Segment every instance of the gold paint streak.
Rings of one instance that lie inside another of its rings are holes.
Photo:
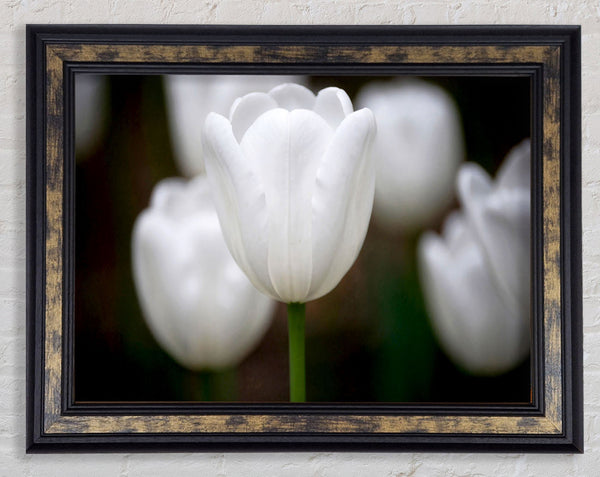
[[[562,431],[562,364],[561,333],[560,226],[560,162],[561,158],[560,129],[560,49],[556,48],[548,57],[544,67],[543,184],[543,230],[544,250],[543,254],[544,270],[544,304],[545,368],[546,372],[545,383],[545,402],[546,416]]]
[[[47,102],[46,189],[46,286],[44,356],[45,360],[44,431],[50,434],[73,433],[118,433],[247,432],[400,433],[441,433],[542,434],[554,435],[562,433],[562,419],[560,239],[560,109],[559,85],[560,49],[554,46],[380,46],[368,47],[330,46],[275,46],[135,45],[48,45],[46,53],[48,80],[46,87]],[[544,63],[543,187],[544,283],[544,329],[546,382],[544,392],[546,415],[541,417],[489,416],[360,416],[295,415],[277,416],[266,415],[78,416],[61,416],[62,323],[63,259],[62,254],[63,232],[63,97],[63,64],[65,60],[114,64],[123,62],[202,63],[323,63],[391,64],[456,63]]]
[[[179,63],[225,63],[229,62],[246,63],[295,63],[304,61],[311,63],[326,61],[331,64],[353,62],[368,64],[383,63],[397,64],[408,63],[420,64],[425,63],[542,63],[553,47],[545,46],[396,46],[351,47],[347,46],[303,46],[295,45],[279,46],[275,45],[219,46],[193,45],[72,45],[55,45],[51,47],[63,60],[116,63],[127,62],[137,63],[152,62]]]
[[[44,427],[46,428],[60,416],[61,405],[62,321],[63,259],[62,255],[63,233],[62,209],[63,199],[63,133],[62,129],[63,107],[63,63],[61,58],[54,54],[51,48],[47,48],[46,58],[48,81],[46,85],[46,200],[46,217],[45,270],[46,274],[45,289],[45,322],[44,355],[45,362]]]
[[[456,416],[353,416],[301,415],[285,416],[263,415],[240,415],[234,417],[235,422],[230,422],[230,416],[216,415],[190,416],[172,415],[167,416],[62,416],[47,432],[52,434],[67,433],[208,433],[222,432],[245,433],[268,432],[287,432],[350,433],[357,432],[380,433],[414,433],[439,434],[459,433],[528,434],[558,434],[559,430],[547,419],[543,417]]]

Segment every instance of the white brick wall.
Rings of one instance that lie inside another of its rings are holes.
[[[194,476],[422,476],[594,476],[600,473],[600,100],[600,3],[596,0],[454,0],[408,0],[403,2],[387,0],[187,0],[183,1],[163,0],[4,0],[0,6],[0,476],[116,476],[125,477],[175,475],[179,477]],[[583,60],[583,281],[585,349],[585,455],[362,454],[348,453],[255,454],[51,455],[24,455],[25,349],[25,183],[25,23],[202,23],[311,24],[528,24],[583,24],[582,56]]]

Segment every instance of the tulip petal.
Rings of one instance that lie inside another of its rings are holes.
[[[459,171],[457,178],[457,189],[460,201],[464,208],[470,205],[469,201],[484,201],[493,193],[493,185],[491,177],[482,167],[475,163],[470,162],[464,164]]]
[[[357,104],[370,108],[377,119],[378,132],[371,150],[376,162],[376,188],[373,214],[378,223],[390,230],[414,231],[438,218],[453,198],[455,178],[459,163],[464,159],[464,148],[459,113],[453,100],[442,88],[424,81],[404,79],[384,82],[374,81],[362,88],[357,98]]]
[[[237,99],[231,107],[230,119],[236,141],[240,142],[249,126],[262,114],[267,111],[278,107],[277,102],[272,97],[265,93],[252,93]]]
[[[530,190],[531,186],[530,181],[531,174],[530,145],[529,139],[526,139],[512,149],[507,156],[497,174],[496,180],[498,187],[502,188],[511,189],[518,188],[516,189]]]
[[[367,150],[375,133],[375,120],[370,110],[364,109],[348,115],[338,128],[324,156],[317,174],[316,188],[312,202],[313,216],[313,235],[312,239],[313,255],[313,282],[307,299],[311,300],[321,297],[335,287],[354,262],[364,241],[372,209],[374,190],[374,167]]]
[[[291,111],[295,109],[303,109],[312,110],[315,103],[315,95],[307,88],[298,84],[291,83],[288,83],[277,86],[270,90],[268,94],[276,101],[279,107]]]
[[[172,201],[173,197],[179,194],[180,190],[186,182],[183,178],[176,177],[178,178],[168,178],[163,180],[155,186],[150,199],[150,207],[158,210],[167,211],[178,201]],[[178,203],[177,206],[181,206]]]
[[[142,212],[135,223],[132,236],[132,251],[133,273],[141,307],[144,315],[149,326],[160,345],[166,349],[176,349],[182,335],[179,328],[168,319],[172,312],[171,305],[172,290],[165,281],[172,277],[171,269],[163,270],[160,252],[157,250],[163,237],[163,230],[168,232],[168,228],[164,227],[162,222],[154,220],[148,212]],[[182,301],[174,301],[180,306]]]
[[[444,240],[431,232],[425,233],[419,244],[419,268],[425,296],[436,334],[447,353],[455,359],[459,365],[476,374],[497,374],[509,369],[526,356],[528,349],[528,326],[498,292],[497,286],[489,270],[489,265],[483,249],[474,237],[463,216],[456,213],[445,223]]]
[[[345,91],[339,88],[333,87],[322,89],[317,95],[314,106],[314,112],[324,118],[335,131],[344,118],[353,112],[352,102]]]
[[[136,286],[146,321],[157,341],[181,364],[191,369],[217,369],[236,364],[249,352],[268,325],[272,302],[253,288],[231,257],[223,239],[217,216],[211,201],[209,185],[205,176],[188,183],[175,179],[164,180],[154,189],[151,207],[140,214],[134,226],[132,239],[133,269]]]
[[[287,302],[304,302],[311,284],[312,270],[312,217],[311,200],[314,192],[316,171],[333,132],[326,122],[312,111],[302,110],[287,111],[283,109],[274,109],[260,116],[247,131],[241,144],[244,155],[252,165],[265,191],[269,220],[268,265],[270,279],[280,300]]]
[[[215,113],[207,115],[204,131],[204,138],[206,149],[206,168],[211,183],[215,205],[227,244],[235,260],[257,289],[270,296],[277,297],[275,290],[271,287],[267,263],[268,221],[265,191],[259,179],[253,171],[251,165],[243,153],[233,134],[231,125],[227,119]]]
[[[507,189],[492,187],[489,177],[479,166],[471,164],[462,168],[458,177],[458,192],[470,224],[480,240],[500,289],[519,315],[528,315],[530,299],[530,188],[514,189]]]
[[[212,221],[212,231],[201,217],[188,217],[185,222],[148,214],[142,216],[134,232],[134,270],[141,296],[146,297],[142,302],[145,316],[154,336],[179,362],[193,369],[218,366],[221,351],[214,348],[214,328],[209,319],[198,319],[198,317],[211,317],[220,316],[218,303],[205,297],[214,296],[216,284],[221,284],[219,261],[223,255],[205,244],[221,241],[218,221]],[[211,269],[211,274],[202,272]]]
[[[366,151],[375,129],[373,116],[368,110],[349,114],[352,110],[351,102],[344,92],[336,88],[330,88],[322,92],[318,99],[307,89],[299,85],[283,84],[268,92],[280,107],[274,109],[260,96],[243,97],[231,110],[236,136],[221,123],[225,120],[209,116],[204,130],[207,148],[211,150],[213,167],[207,165],[207,172],[212,179],[217,197],[217,207],[228,243],[241,268],[248,273],[250,280],[262,291],[283,302],[303,302],[321,295],[332,289],[347,271],[357,256],[367,230],[373,200],[374,174],[371,160],[367,158]],[[252,223],[252,210],[240,211],[241,207],[254,207],[267,209],[259,218],[260,232],[246,230]],[[322,244],[312,236],[314,226],[320,227],[316,234],[324,240]],[[315,264],[315,252],[325,259]],[[336,132],[329,124],[338,125]],[[332,230],[339,235],[327,234]],[[244,243],[249,238],[252,243]]]
[[[203,151],[201,136],[202,121],[206,113],[207,99],[209,95],[205,90],[211,86],[203,77],[188,75],[168,75],[164,82],[171,138],[178,167],[186,176],[192,176],[204,172]]]
[[[265,93],[278,84],[291,81],[302,82],[305,78],[297,76],[253,75],[166,75],[164,79],[165,91],[171,138],[177,164],[182,173],[189,177],[193,177],[204,172],[204,165],[202,135],[202,127],[207,116],[211,111],[228,117],[233,102],[238,98],[253,91]],[[95,116],[87,113],[96,109],[90,107],[86,109],[86,118]],[[85,75],[81,77],[88,77],[93,75]]]
[[[92,75],[84,74],[75,76],[75,84],[74,88],[75,100],[75,146],[77,154],[89,154],[101,138],[104,119],[106,113],[104,104],[108,82],[106,77],[101,75]]]
[[[207,311],[203,312],[209,326],[210,346],[211,358],[216,367],[221,368],[239,362],[249,353],[266,330],[270,323],[265,317],[271,317],[275,302],[256,290],[233,261],[226,266],[222,263],[219,271],[212,276],[213,281],[219,285],[205,290],[205,301],[210,303],[209,292],[211,294],[215,310],[212,315]],[[215,319],[219,321],[218,325],[214,323]]]

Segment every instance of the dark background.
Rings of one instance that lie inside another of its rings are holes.
[[[180,175],[175,165],[167,121],[163,85],[161,76],[110,76],[106,93],[101,137],[92,151],[76,155],[75,400],[80,401],[173,401],[205,399],[202,389],[210,380],[213,400],[266,401],[288,401],[287,325],[285,307],[279,303],[270,330],[256,349],[236,370],[222,373],[194,373],[179,366],[158,346],[144,322],[134,288],[131,269],[131,230],[136,217],[147,206],[154,185],[164,177]],[[429,324],[422,297],[415,264],[416,235],[390,234],[372,223],[359,258],[337,288],[327,296],[307,304],[307,400],[331,402],[529,402],[531,382],[529,359],[505,375],[484,378],[472,376],[454,366],[437,345]],[[493,175],[509,150],[530,134],[530,86],[528,78],[438,77],[426,79],[445,87],[454,98],[461,112],[468,160],[477,161]],[[331,85],[343,87],[352,98],[366,81],[387,78],[333,77],[311,77],[310,85],[313,92]]]

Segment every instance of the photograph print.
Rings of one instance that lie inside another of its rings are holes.
[[[109,75],[81,73],[74,80],[75,222],[74,402],[147,402],[478,403],[529,403],[532,389],[531,341],[531,79],[523,76],[357,76],[201,74],[153,75]]]

